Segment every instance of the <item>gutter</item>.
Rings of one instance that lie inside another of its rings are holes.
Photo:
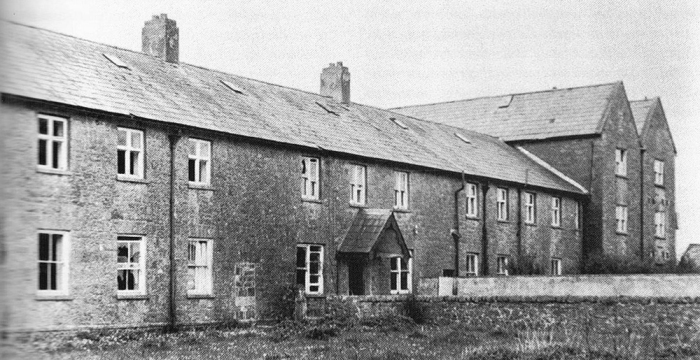
[[[488,183],[484,183],[482,186],[482,209],[483,207],[482,216],[482,249],[483,253],[482,270],[482,276],[486,276],[489,274],[488,259],[488,245],[487,222],[487,194],[489,187]]]
[[[450,231],[454,241],[455,250],[454,257],[454,276],[456,279],[459,275],[459,239],[461,238],[461,234],[459,232],[460,225],[459,212],[459,193],[465,189],[466,185],[465,178],[465,174],[462,170],[462,182],[461,187],[454,192],[454,220],[453,229]],[[456,284],[456,281],[453,283]]]
[[[177,142],[180,138],[179,134],[169,134],[170,156],[169,210],[169,291],[169,331],[176,331],[177,322],[176,315],[176,305],[175,301],[176,293],[176,269],[175,246],[175,213],[175,195],[175,151]]]
[[[643,262],[644,258],[644,252],[645,248],[644,241],[644,230],[645,226],[644,221],[644,197],[645,199],[644,184],[645,184],[644,179],[645,174],[644,171],[644,157],[646,150],[643,146],[640,149],[640,258]]]

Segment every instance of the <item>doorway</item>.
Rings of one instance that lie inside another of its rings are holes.
[[[364,264],[358,261],[353,261],[348,263],[349,295],[364,295]]]

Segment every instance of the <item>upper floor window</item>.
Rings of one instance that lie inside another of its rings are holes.
[[[664,185],[664,162],[659,160],[654,160],[654,184],[656,185],[660,185],[660,186]]]
[[[477,184],[468,183],[466,189],[466,215],[470,217],[477,217]]]
[[[579,202],[575,202],[574,215],[574,228],[576,229],[580,229],[581,227],[581,206]]]
[[[508,265],[508,256],[504,255],[498,255],[497,258],[497,275],[503,275],[507,276],[509,274]]]
[[[503,221],[508,220],[508,190],[504,188],[497,188],[497,219]]]
[[[466,275],[469,276],[478,276],[478,254],[470,253],[469,252],[466,256]]]
[[[296,281],[297,285],[302,286],[307,294],[323,294],[323,246],[320,245],[301,244],[297,246],[296,271]]]
[[[552,197],[551,202],[552,202],[551,207],[552,222],[551,223],[552,226],[557,227],[561,226],[561,198],[557,197]]]
[[[125,294],[145,294],[145,242],[143,238],[131,236],[120,236],[117,240],[117,271],[118,293]]]
[[[138,178],[143,178],[143,167],[144,163],[143,159],[144,151],[144,143],[143,131],[125,128],[118,128],[117,155],[117,160],[118,174]]]
[[[623,205],[616,205],[616,232],[622,234],[626,234],[628,230],[628,211],[627,206]]]
[[[659,238],[665,238],[666,236],[666,219],[665,212],[663,211],[656,211],[655,214],[654,222],[655,226],[655,236]]]
[[[408,182],[409,180],[407,172],[394,172],[395,178],[395,186],[394,190],[395,200],[394,207],[401,209],[408,209]]]
[[[188,252],[188,270],[187,289],[188,295],[207,295],[212,294],[212,279],[213,257],[213,240],[199,239],[189,241]]]
[[[364,205],[366,200],[366,167],[361,165],[352,165],[350,171],[350,179],[351,197],[350,202],[354,204]]]
[[[390,264],[390,294],[403,294],[411,292],[411,258],[405,259],[402,257],[392,257]]]
[[[625,149],[621,149],[617,148],[615,153],[616,157],[616,163],[615,174],[621,176],[627,176],[627,152]]]
[[[190,138],[188,141],[188,177],[190,182],[201,185],[210,185],[211,152],[211,141]]]
[[[68,236],[68,232],[56,231],[40,231],[38,237],[38,271],[39,275],[38,288],[39,293],[52,294],[68,294],[69,260],[70,249]]]
[[[550,274],[553,275],[557,276],[562,275],[562,260],[558,258],[552,258],[550,262]]]
[[[40,114],[38,118],[38,166],[42,168],[60,170],[67,170],[67,119],[58,117]]]
[[[536,221],[536,198],[535,193],[525,192],[525,222],[529,224],[534,224]]]
[[[319,200],[319,158],[303,157],[302,160],[301,179],[302,183],[302,199]]]

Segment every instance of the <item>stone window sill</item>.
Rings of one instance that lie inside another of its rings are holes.
[[[305,294],[305,297],[310,298],[324,299],[328,296],[324,294],[307,294],[309,293]]]
[[[394,212],[401,213],[411,213],[412,211],[410,209],[406,208],[400,208],[394,207],[393,210]]]
[[[369,207],[365,204],[361,204],[350,202],[349,205],[350,207],[357,208],[365,209]]]
[[[39,173],[49,174],[54,175],[71,176],[74,174],[73,173],[67,170],[52,169],[52,168],[37,167],[36,171]]]
[[[117,299],[120,300],[148,300],[149,296],[145,294],[117,294]]]
[[[207,184],[202,184],[190,182],[188,184],[189,189],[199,190],[210,191],[215,191],[215,190],[211,185]]]
[[[117,181],[127,182],[136,183],[147,184],[151,182],[143,178],[139,178],[123,175],[117,175]]]
[[[502,219],[498,219],[497,222],[501,224],[510,224],[511,222],[512,221]]]
[[[321,204],[322,204],[322,200],[318,199],[308,198],[303,198],[303,197],[301,198],[302,202],[310,203]]]
[[[40,301],[72,301],[73,297],[69,295],[63,294],[36,294],[35,299],[35,300]]]
[[[188,293],[187,296],[188,299],[213,299],[216,297],[212,294],[204,294]]]
[[[537,225],[537,223],[534,223],[524,222],[525,225],[528,226],[536,227]]]
[[[627,180],[629,179],[628,175],[626,175],[616,174],[616,177],[619,178]]]
[[[470,220],[474,220],[478,221],[481,219],[477,216],[467,215],[465,215],[466,219]]]
[[[629,234],[626,232],[622,232],[616,231],[616,235],[626,236]]]

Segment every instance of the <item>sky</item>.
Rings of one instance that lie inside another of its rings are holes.
[[[676,162],[677,210],[679,214],[678,251],[683,252],[689,242],[700,243],[700,238],[692,229],[693,224],[700,224],[700,193],[693,183],[700,178],[700,95],[700,2],[694,0],[644,1],[561,1],[383,1],[369,0],[332,2],[312,1],[113,0],[109,1],[57,0],[1,0],[0,18],[125,48],[140,51],[142,24],[154,14],[165,13],[177,22],[180,34],[180,61],[286,86],[314,92],[318,92],[320,70],[329,63],[340,61],[350,68],[353,102],[383,107],[420,104],[495,95],[623,81],[630,101],[660,95],[678,152]]]

